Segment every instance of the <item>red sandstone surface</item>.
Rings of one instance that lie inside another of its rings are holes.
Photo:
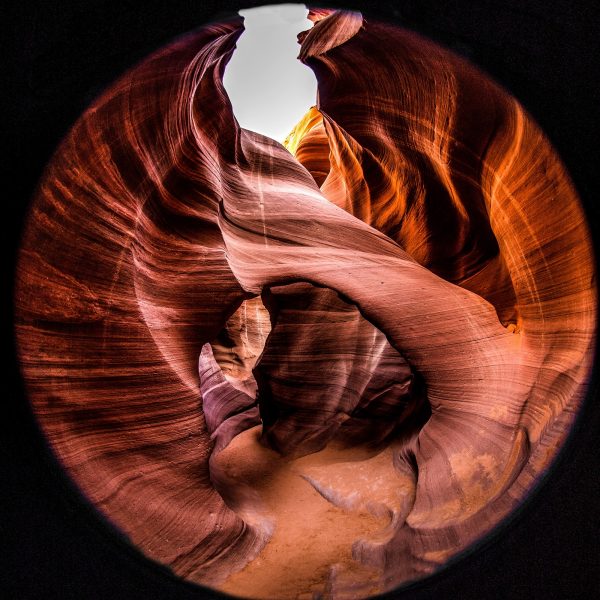
[[[207,26],[158,52],[125,75],[85,112],[58,150],[39,187],[23,239],[15,294],[20,358],[35,414],[61,463],[89,500],[146,555],[169,566],[179,576],[238,595],[259,598],[364,597],[428,575],[496,526],[519,505],[548,468],[565,439],[585,393],[592,363],[596,321],[595,275],[590,239],[578,198],[561,163],[541,131],[514,99],[465,61],[405,30],[365,20],[358,13],[313,10],[314,28],[301,36],[300,58],[315,71],[319,84],[318,103],[289,136],[286,145],[238,127],[220,80],[242,29],[241,20]]]

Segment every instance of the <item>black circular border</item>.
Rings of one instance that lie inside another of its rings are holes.
[[[22,2],[11,0],[3,15],[3,36],[9,45],[4,57],[4,189],[4,242],[3,331],[5,373],[8,383],[1,407],[2,488],[0,494],[0,595],[4,598],[118,599],[215,598],[223,596],[176,579],[169,571],[144,558],[89,507],[57,465],[29,409],[17,363],[12,324],[14,267],[20,236],[30,198],[54,149],[88,104],[123,71],[175,37],[243,7],[265,4],[261,2],[126,1],[89,0],[85,2]],[[322,4],[359,9],[367,16],[397,23],[422,34],[468,58],[503,85],[526,107],[552,141],[571,175],[588,214],[598,263],[600,243],[600,197],[598,148],[600,137],[600,5],[594,1],[528,1],[407,0],[400,2],[327,2]],[[432,577],[385,597],[393,598],[528,599],[570,599],[594,597],[600,587],[600,464],[598,383],[597,376],[569,440],[552,469],[521,510],[476,547]]]

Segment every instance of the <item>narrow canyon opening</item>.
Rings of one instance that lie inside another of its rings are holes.
[[[232,57],[226,67],[223,83],[232,105],[234,114],[241,127],[265,135],[282,143],[296,124],[316,101],[317,83],[313,71],[297,59],[300,47],[297,41],[297,34],[312,27],[312,22],[307,19],[308,9],[302,4],[276,4],[241,10],[239,14],[244,18],[244,32],[238,41]]]

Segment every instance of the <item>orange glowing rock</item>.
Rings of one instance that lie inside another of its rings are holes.
[[[20,356],[34,412],[61,463],[89,500],[144,553],[184,578],[240,595],[263,598],[292,598],[318,591],[335,598],[364,597],[428,575],[488,532],[516,508],[552,463],[584,398],[592,364],[596,322],[593,257],[584,215],[568,175],[542,132],[513,98],[463,60],[407,31],[363,19],[359,13],[313,10],[314,28],[301,36],[300,58],[315,71],[319,84],[318,102],[282,144],[238,127],[220,80],[242,29],[241,20],[210,25],[162,50],[126,74],[81,117],[57,152],[41,183],[22,243],[16,294]]]

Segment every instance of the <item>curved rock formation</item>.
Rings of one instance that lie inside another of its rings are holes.
[[[239,595],[262,598],[363,597],[430,574],[492,529],[525,499],[563,444],[584,396],[592,364],[596,322],[595,272],[588,229],[573,186],[550,144],[517,102],[465,61],[405,30],[365,20],[357,13],[314,9],[314,28],[300,35],[300,58],[316,72],[320,99],[283,145],[238,126],[220,81],[242,29],[241,19],[208,26],[160,51],[125,75],[82,116],[57,152],[40,185],[23,238],[16,293],[20,357],[34,411],[60,461],[88,499],[144,553],[187,579]]]

